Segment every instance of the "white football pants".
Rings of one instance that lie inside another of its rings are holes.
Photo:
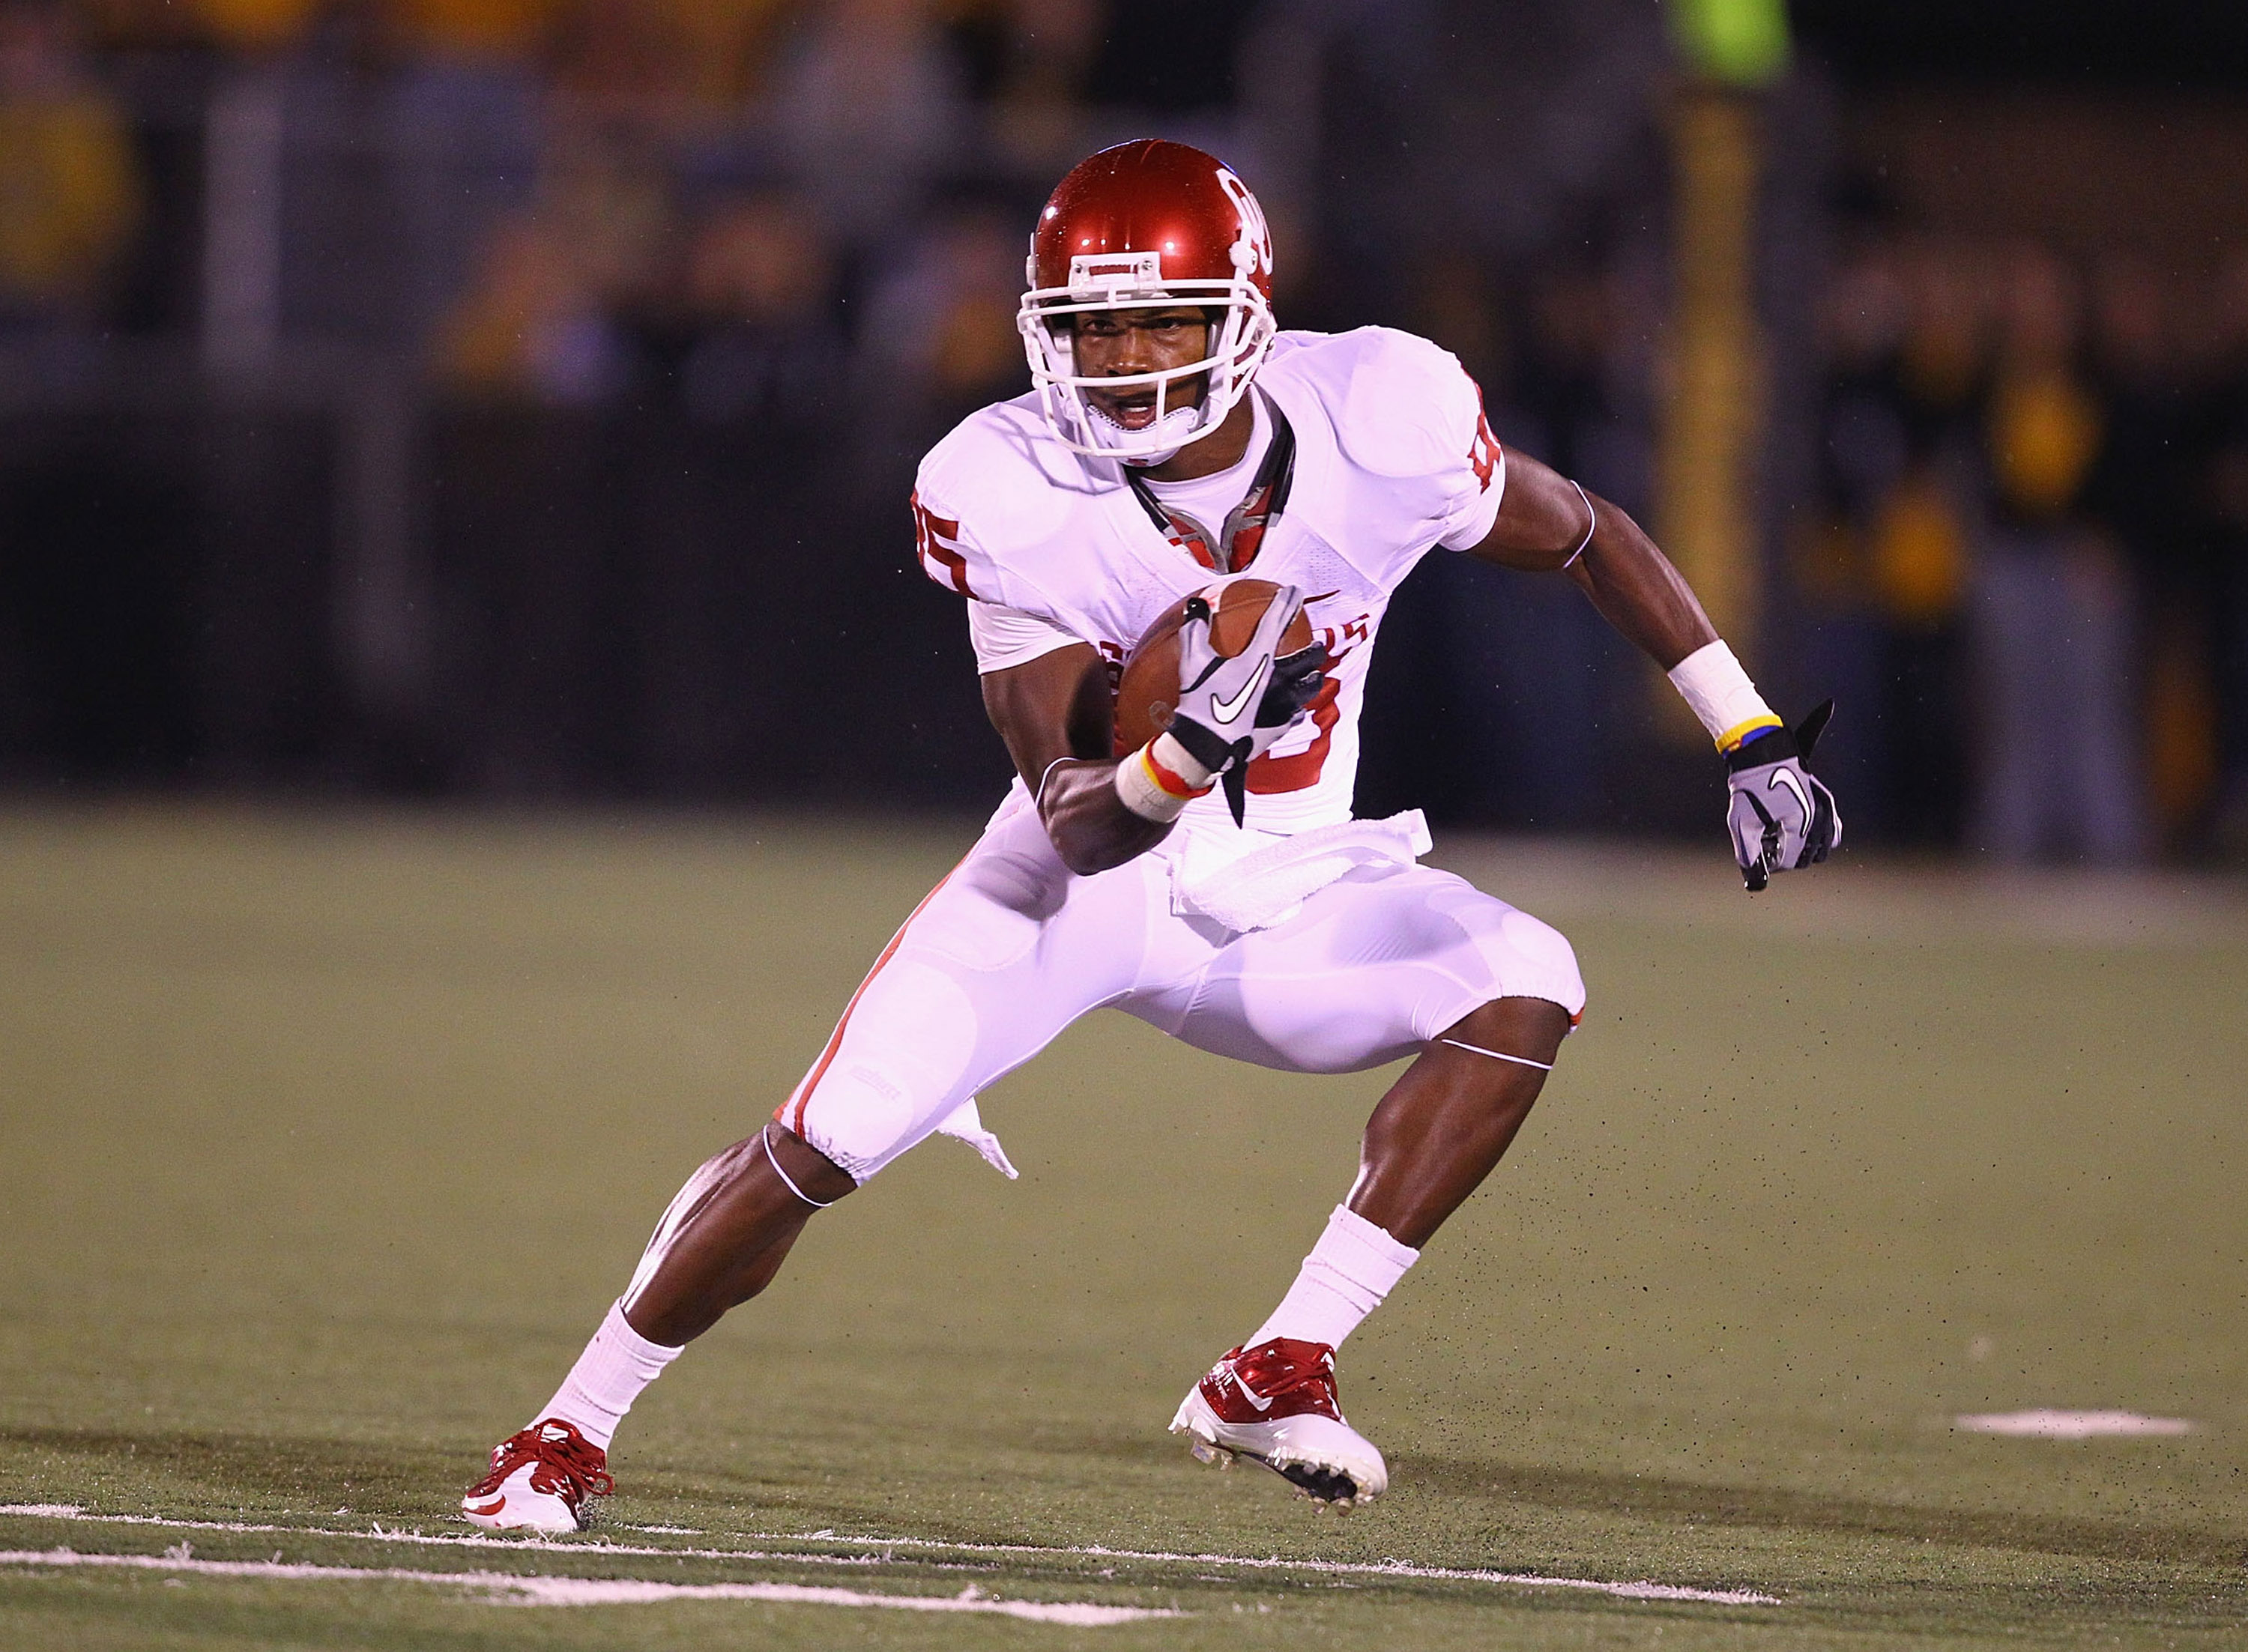
[[[1577,1018],[1586,997],[1571,946],[1556,930],[1446,872],[1408,863],[1361,867],[1309,896],[1296,916],[1265,929],[1235,934],[1210,919],[1172,913],[1169,860],[1158,851],[1088,878],[1068,873],[1030,800],[1018,789],[965,859],[910,915],[858,990],[819,1059],[775,1116],[860,1182],[927,1136],[977,1092],[1031,1059],[1077,1018],[1097,1007],[1116,1006],[1195,1047],[1282,1071],[1328,1073],[1364,1070],[1411,1055],[1484,1002],[1515,996],[1548,999]]]

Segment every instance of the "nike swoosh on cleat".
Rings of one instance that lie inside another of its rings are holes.
[[[497,1498],[488,1506],[479,1508],[471,1506],[467,1508],[466,1512],[481,1517],[490,1517],[497,1514],[505,1507],[506,1498],[503,1496]]]
[[[1250,1388],[1237,1373],[1229,1372],[1228,1376],[1239,1392],[1259,1413],[1268,1412],[1274,1402],[1272,1399],[1261,1396]]]

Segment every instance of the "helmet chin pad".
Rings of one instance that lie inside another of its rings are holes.
[[[1158,444],[1152,449],[1140,449],[1121,461],[1137,469],[1155,466],[1166,463],[1199,437],[1203,410],[1196,404],[1173,408],[1141,430],[1129,430],[1100,407],[1088,400],[1084,405],[1086,415],[1114,435],[1133,445],[1151,441]],[[1115,441],[1098,444],[1114,447]]]

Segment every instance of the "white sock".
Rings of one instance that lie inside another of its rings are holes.
[[[1421,1253],[1339,1204],[1291,1288],[1269,1319],[1243,1345],[1250,1347],[1278,1336],[1336,1347],[1382,1301]]]
[[[552,1417],[572,1423],[588,1441],[606,1451],[621,1420],[641,1393],[682,1350],[657,1345],[639,1335],[626,1320],[621,1301],[613,1305],[558,1392],[533,1422]]]

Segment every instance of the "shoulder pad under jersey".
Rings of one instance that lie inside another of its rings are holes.
[[[1337,334],[1282,333],[1265,371],[1300,379],[1315,390],[1334,424],[1339,444],[1350,461],[1377,476],[1399,478],[1436,476],[1473,467],[1482,422],[1481,394],[1456,356],[1426,339],[1393,328],[1367,326]]]
[[[1073,512],[1099,485],[1082,460],[1055,441],[1033,398],[1026,396],[983,408],[965,419],[928,452],[918,470],[914,500],[918,552],[925,571],[935,582],[972,598],[1037,609],[1039,605],[1025,586],[1042,549],[1065,536]]]

